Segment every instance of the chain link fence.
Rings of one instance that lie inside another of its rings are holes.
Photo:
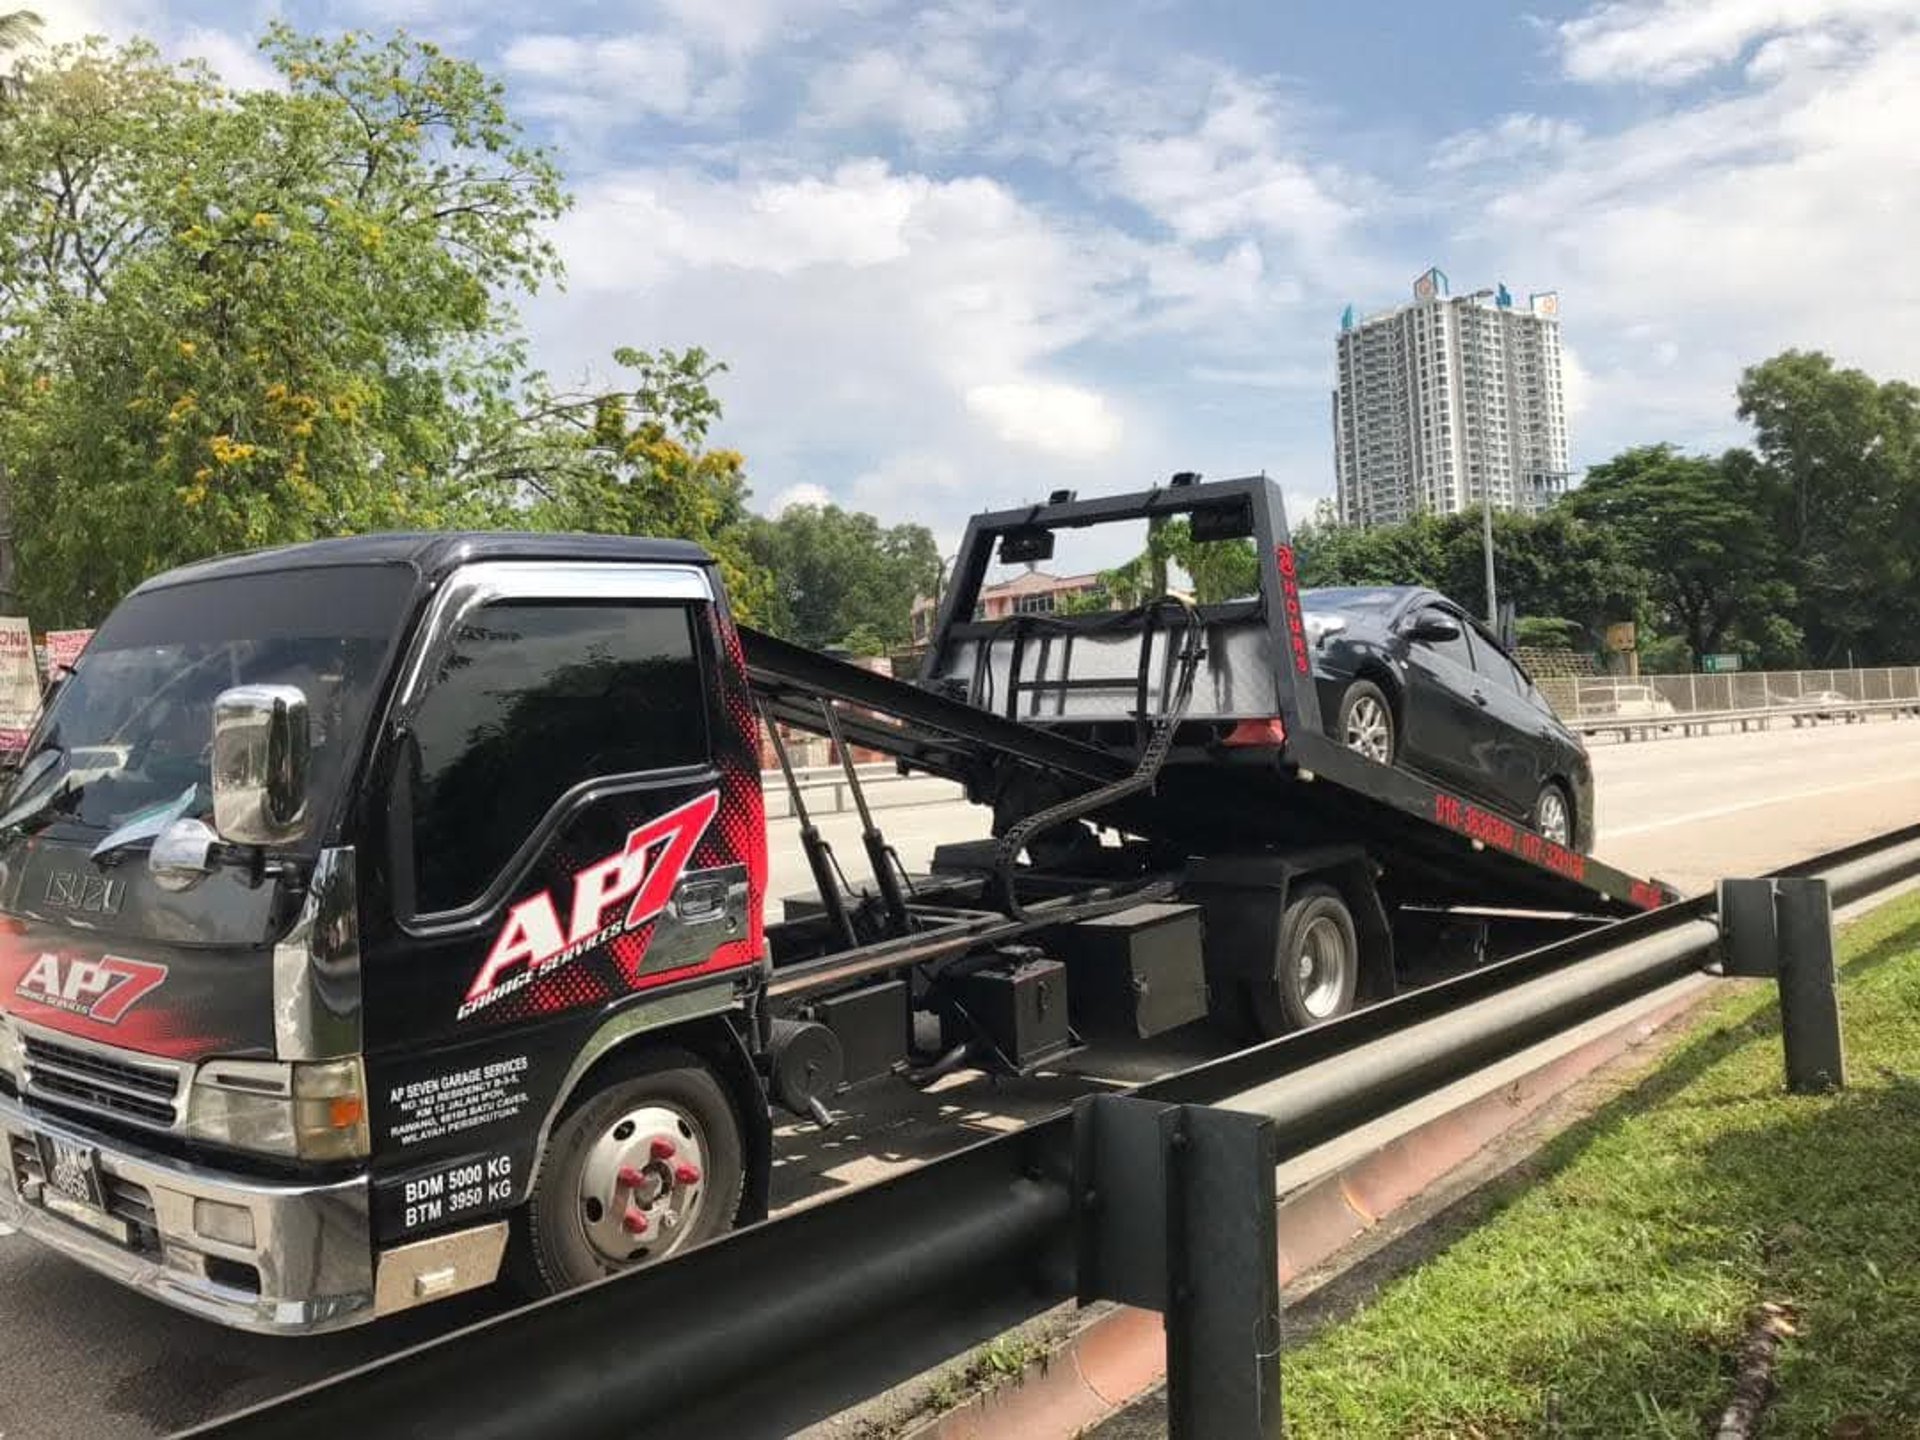
[[[1712,674],[1663,674],[1634,677],[1536,676],[1536,685],[1563,721],[1630,721],[1781,709],[1819,713],[1818,707],[1909,702],[1920,708],[1920,666]]]

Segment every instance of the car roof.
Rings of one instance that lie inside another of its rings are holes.
[[[142,591],[213,579],[289,570],[358,565],[406,565],[432,580],[462,565],[483,560],[554,560],[711,565],[711,556],[701,547],[688,541],[564,532],[480,531],[438,531],[434,532],[386,532],[246,551],[191,564],[154,576],[137,588]]]

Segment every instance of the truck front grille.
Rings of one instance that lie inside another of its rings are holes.
[[[30,1034],[23,1037],[26,1060],[26,1090],[30,1096],[127,1119],[152,1127],[170,1128],[176,1123],[181,1071],[165,1062],[136,1062],[89,1049],[63,1044]]]

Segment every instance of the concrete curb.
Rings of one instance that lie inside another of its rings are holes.
[[[1691,977],[1648,996],[1625,1015],[1610,1015],[1527,1051],[1357,1132],[1369,1148],[1355,1155],[1351,1140],[1327,1146],[1282,1166],[1278,1218],[1282,1285],[1317,1267],[1551,1100],[1698,1005],[1716,986],[1704,977]],[[902,1440],[982,1440],[1014,1434],[1026,1440],[1076,1436],[1152,1389],[1164,1376],[1164,1330],[1158,1314],[1115,1305],[1093,1315],[1066,1343],[1017,1377],[907,1431]]]

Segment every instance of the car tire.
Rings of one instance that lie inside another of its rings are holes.
[[[1392,705],[1385,691],[1371,680],[1355,680],[1342,694],[1337,713],[1333,737],[1346,748],[1383,764],[1393,764],[1398,754],[1397,726]]]
[[[1252,1016],[1261,1035],[1272,1038],[1331,1020],[1352,1011],[1359,988],[1360,954],[1357,927],[1342,894],[1329,884],[1311,883],[1295,889],[1282,916],[1272,979],[1249,983]]]
[[[534,1296],[553,1294],[666,1259],[727,1231],[737,1213],[745,1173],[743,1129],[726,1090],[709,1066],[685,1051],[660,1049],[568,1109],[550,1134],[532,1195],[516,1214],[508,1269],[517,1287]],[[638,1233],[627,1228],[636,1210],[647,1223]],[[644,1182],[630,1187],[620,1176],[637,1170]]]
[[[1564,785],[1557,781],[1550,781],[1543,785],[1534,805],[1529,821],[1530,827],[1549,840],[1571,849],[1576,831],[1573,803]]]

